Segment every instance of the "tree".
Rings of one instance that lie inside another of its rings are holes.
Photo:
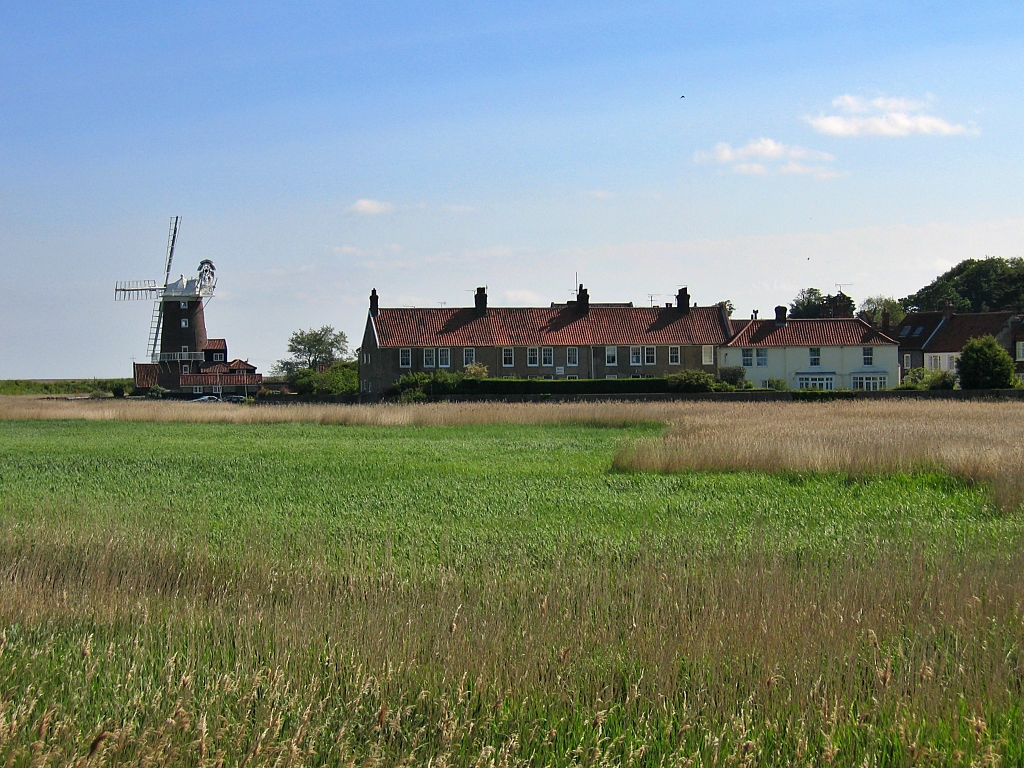
[[[288,349],[291,357],[280,360],[275,364],[273,372],[278,375],[292,375],[299,370],[308,369],[316,370],[320,366],[328,366],[345,359],[348,351],[348,341],[345,332],[337,331],[329,324],[318,329],[300,330],[293,332],[289,340]]]
[[[916,293],[901,299],[900,303],[909,311],[932,311],[944,308],[946,301],[951,301],[955,312],[1024,311],[1024,258],[996,258],[968,259],[961,262]]]
[[[904,320],[907,312],[896,298],[879,296],[869,297],[860,304],[860,311],[867,314],[875,325],[881,325],[883,310],[888,310],[890,323],[894,327]]]
[[[789,316],[795,318],[817,318],[821,316],[821,312],[825,297],[819,289],[815,288],[806,288],[800,290],[795,299],[791,302]]]
[[[964,345],[957,363],[957,369],[962,389],[1000,389],[1011,388],[1018,385],[1014,362],[1006,350],[999,346],[994,337],[988,336],[971,339]]]

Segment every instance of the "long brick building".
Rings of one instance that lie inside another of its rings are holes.
[[[486,365],[490,377],[567,379],[659,377],[688,368],[716,372],[717,349],[727,343],[733,334],[725,306],[691,306],[686,287],[677,292],[676,302],[656,307],[635,307],[630,303],[591,303],[587,289],[580,284],[576,300],[541,308],[489,307],[486,289],[478,287],[473,308],[381,308],[375,288],[370,294],[370,307],[361,348],[359,385],[363,396],[379,397],[406,372],[460,371],[473,363]]]

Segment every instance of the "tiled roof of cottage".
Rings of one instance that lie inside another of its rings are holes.
[[[898,326],[892,330],[891,334],[899,343],[903,350],[921,350],[943,319],[944,315],[943,311],[909,313]]]
[[[201,373],[206,373],[210,374],[219,373],[223,374],[232,372],[228,365],[222,362],[205,365],[201,367]]]
[[[231,361],[228,365],[229,368],[235,371],[256,371],[256,366],[240,359],[236,359]]]
[[[1011,312],[989,312],[987,313],[975,313],[955,314],[946,322],[940,326],[926,348],[927,352],[959,352],[969,339],[988,335],[996,336],[1015,314]]]
[[[785,346],[828,346],[889,345],[897,342],[859,318],[789,318],[784,325],[778,325],[774,319],[751,320],[728,345],[732,347]]]
[[[157,385],[158,381],[159,365],[150,363],[134,363],[134,374],[135,386],[139,388],[149,388]]]
[[[208,339],[204,348],[205,350],[220,351],[226,351],[227,347],[225,339]]]
[[[547,308],[488,308],[485,315],[479,315],[472,308],[380,308],[376,317],[372,318],[380,347],[410,347],[463,346],[467,347],[516,346],[657,345],[724,345],[731,333],[720,306],[692,307],[685,314],[675,307],[610,307],[591,304],[588,314],[581,314],[575,306]]]
[[[214,385],[231,386],[235,385],[248,386],[256,386],[262,383],[262,374],[211,374],[204,373],[200,374],[180,374],[180,386],[209,386]]]

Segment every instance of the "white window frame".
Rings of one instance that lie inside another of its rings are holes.
[[[876,374],[858,375],[852,376],[852,389],[856,390],[873,391],[878,391],[887,388],[887,376]]]
[[[679,346],[670,346],[668,349],[668,361],[669,365],[679,365],[681,359]]]
[[[566,375],[566,380],[578,380],[579,376],[576,374],[570,374]]]
[[[424,368],[436,368],[436,348],[423,348],[423,354],[422,359]]]
[[[399,348],[399,368],[412,368],[412,352],[411,348]]]
[[[952,371],[956,371],[956,363],[958,356],[954,354],[947,355],[947,360],[948,370]]]
[[[214,362],[225,362],[225,353],[217,352],[213,352],[212,358]]]
[[[768,350],[764,348],[756,348],[755,354],[756,360],[756,367],[767,367],[768,363]]]
[[[527,367],[539,367],[539,347],[527,347]]]
[[[202,386],[193,386],[192,391],[193,389],[193,394],[200,394],[204,391]]]
[[[213,385],[212,390],[213,394],[217,395],[222,394],[223,389],[221,385]]]
[[[702,365],[708,366],[714,364],[714,345],[702,345]]]
[[[189,346],[187,345],[182,345],[181,349],[182,353],[188,353],[189,351]]]
[[[182,309],[188,309],[188,301],[179,301],[179,308]]]
[[[182,364],[181,369],[181,373],[184,374],[190,374],[190,365],[188,364]]]
[[[753,348],[743,348],[741,351],[741,363],[743,367],[754,367],[754,352]]]
[[[437,348],[437,367],[442,368],[447,368],[451,367],[451,361],[450,348]]]
[[[821,367],[821,347],[808,347],[809,361],[809,367]]]
[[[941,370],[941,355],[928,355],[928,368],[931,370]]]
[[[641,366],[643,358],[642,355],[642,346],[630,346],[630,366]]]
[[[1024,341],[1017,341],[1015,346],[1016,350],[1016,361],[1024,361]]]
[[[617,346],[605,346],[605,366],[617,366],[618,348]]]
[[[553,347],[541,347],[541,365],[544,367],[554,367],[554,360]]]
[[[874,351],[874,347],[862,347],[862,362],[865,367],[873,367]]]
[[[362,358],[362,363],[365,364],[369,364],[370,362],[370,353],[367,352],[363,352],[361,356]]]
[[[183,328],[187,328],[189,327],[189,323],[188,318],[181,318],[180,321],[180,327]]]
[[[817,390],[830,391],[834,390],[834,377],[829,375],[798,375],[797,380],[797,388],[801,390]]]
[[[607,374],[604,379],[612,380],[616,380],[618,379],[618,375],[616,374]]]
[[[514,367],[515,362],[514,349],[513,347],[504,347],[502,350],[502,366],[507,368]]]
[[[908,371],[911,367],[911,362],[912,358],[910,353],[905,353],[903,363],[904,361],[904,369]]]
[[[566,347],[566,367],[578,367],[579,362],[578,347]]]
[[[463,367],[474,365],[476,361],[475,354],[475,348],[463,348]]]
[[[644,365],[657,365],[657,347],[653,346],[644,346]]]

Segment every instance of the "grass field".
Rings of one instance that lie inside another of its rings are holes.
[[[100,764],[777,765],[1021,764],[1024,760],[1024,588],[1024,519],[981,483],[915,466],[899,474],[770,468],[777,471],[691,470],[683,465],[632,468],[661,441],[678,441],[682,424],[708,411],[678,413],[671,427],[642,422],[667,411],[576,411],[568,424],[526,407],[513,423],[410,426],[102,420],[0,420],[0,619],[0,755],[8,764]],[[798,414],[830,414],[820,406],[801,405]]]

